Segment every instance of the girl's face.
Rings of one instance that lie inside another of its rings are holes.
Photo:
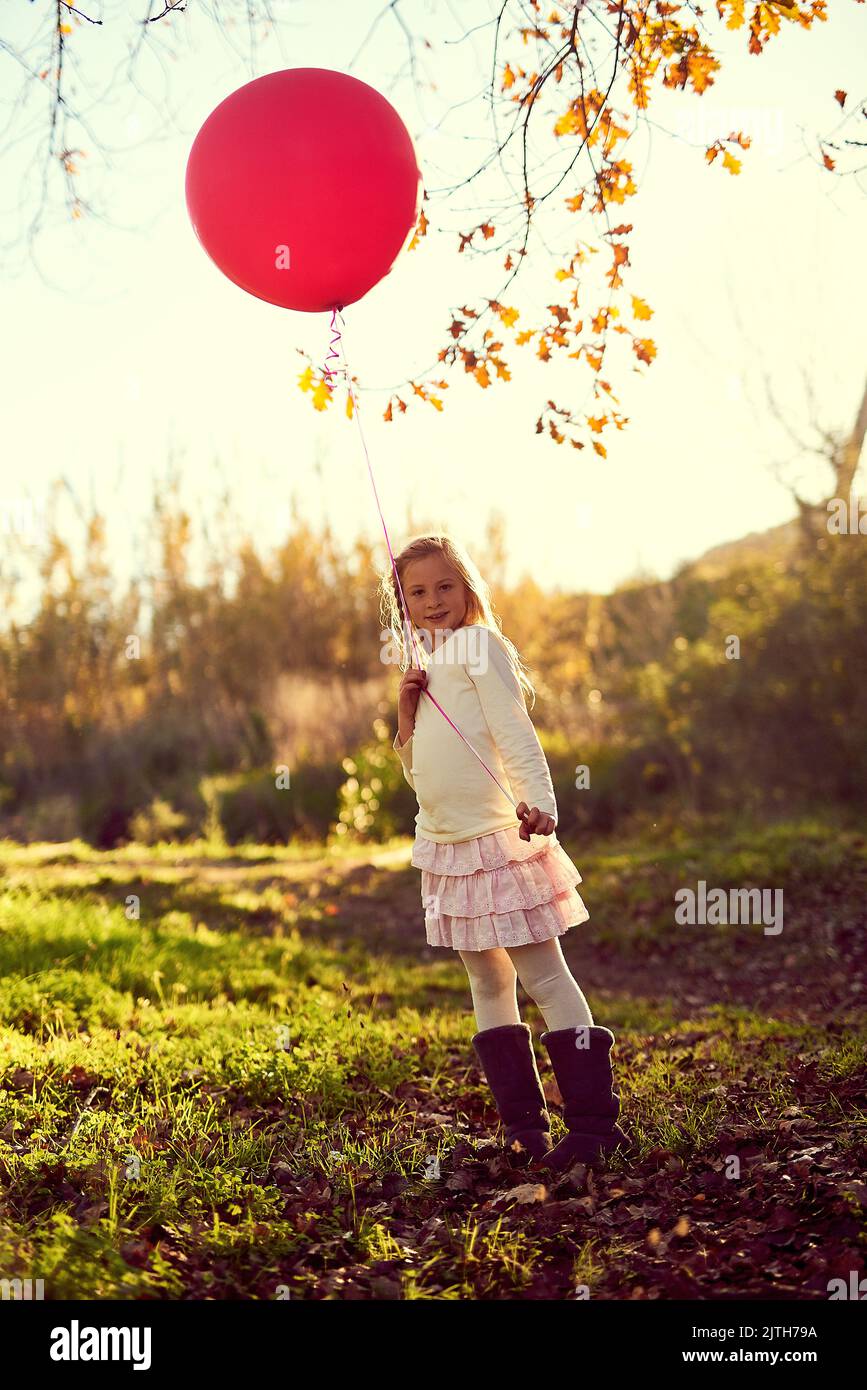
[[[466,620],[468,608],[465,584],[442,554],[432,554],[412,561],[405,567],[401,585],[414,627],[429,631],[434,648],[452,631],[461,627]]]

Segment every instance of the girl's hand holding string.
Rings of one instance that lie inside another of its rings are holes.
[[[519,834],[522,839],[529,842],[532,833],[548,835],[553,833],[555,826],[554,818],[549,814],[543,813],[536,807],[529,809],[526,802],[521,801],[516,808],[516,812],[521,823]]]
[[[416,667],[409,667],[404,674],[399,690],[398,707],[398,717],[400,744],[405,744],[414,731],[416,711],[421,692],[427,682],[427,671]]]

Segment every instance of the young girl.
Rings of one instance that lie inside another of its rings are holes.
[[[559,937],[590,916],[576,888],[582,877],[556,838],[557,809],[549,768],[526,707],[523,690],[536,694],[515,648],[500,630],[486,583],[463,548],[445,533],[418,536],[405,546],[380,584],[382,622],[400,644],[402,677],[395,748],[419,804],[412,863],[420,868],[427,943],[457,950],[467,970],[477,1028],[473,1048],[492,1091],[515,1163],[562,1170],[579,1161],[590,1162],[628,1140],[617,1124],[619,1097],[612,1087],[610,1029],[594,1026],[588,1003],[563,958]],[[542,1034],[564,1102],[565,1137],[554,1147],[529,1026],[520,1020],[517,979],[544,1015],[547,1031]]]

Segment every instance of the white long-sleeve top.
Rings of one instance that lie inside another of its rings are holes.
[[[428,673],[427,688],[503,785],[511,790],[516,802],[524,801],[557,819],[557,808],[549,766],[526,707],[523,691],[500,633],[480,623],[454,629],[431,654],[422,649],[419,656]],[[397,733],[392,745],[401,759],[404,775],[418,797],[419,811],[415,819],[416,832],[438,843],[458,842],[520,824],[514,808],[481,763],[424,692],[417,704],[414,732],[402,746]]]

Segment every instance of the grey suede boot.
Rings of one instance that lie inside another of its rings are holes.
[[[481,1067],[493,1094],[506,1134],[506,1146],[514,1166],[526,1166],[532,1159],[541,1158],[551,1150],[550,1119],[534,1054],[531,1031],[526,1022],[484,1030],[474,1036],[472,1044]]]
[[[532,1166],[562,1171],[578,1162],[591,1163],[622,1145],[627,1149],[631,1141],[616,1122],[619,1115],[619,1094],[613,1089],[610,1050],[615,1038],[610,1029],[597,1026],[567,1028],[543,1033],[541,1039],[549,1054],[563,1101],[563,1116],[568,1132],[556,1145]],[[588,1045],[580,1047],[582,1039]]]

